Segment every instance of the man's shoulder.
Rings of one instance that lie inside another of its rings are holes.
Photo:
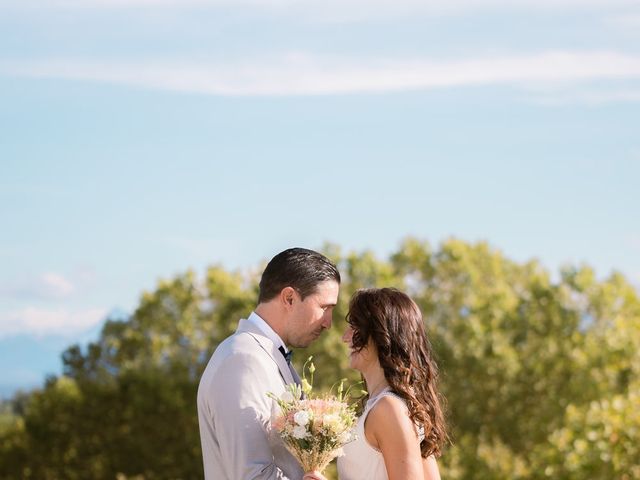
[[[223,351],[230,348],[246,346],[247,345],[252,346],[252,341],[256,342],[256,336],[264,336],[258,327],[254,325],[252,321],[242,318],[239,321],[236,331],[221,341],[215,351],[219,350]]]
[[[235,333],[221,342],[215,350],[202,375],[200,382],[200,389],[206,390],[215,388],[222,382],[226,383],[229,379],[238,377],[249,373],[259,376],[263,381],[277,374],[278,368],[272,357],[261,345],[255,333],[244,331]]]
[[[214,356],[219,355],[226,356],[236,354],[250,354],[260,349],[258,341],[254,333],[244,330],[242,331],[237,331],[222,341],[218,346],[214,352]]]

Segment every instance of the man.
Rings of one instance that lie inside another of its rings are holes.
[[[305,347],[318,338],[322,331],[331,326],[332,312],[337,302],[340,279],[337,269],[327,258],[317,252],[300,248],[292,248],[279,253],[270,261],[262,275],[259,287],[258,305],[248,318],[240,320],[237,331],[217,347],[204,372],[199,385],[197,400],[205,476],[206,480],[301,479],[304,473],[295,459],[286,449],[276,433],[269,430],[269,423],[276,404],[266,393],[271,392],[278,396],[284,392],[286,384],[299,382],[299,377],[287,360],[288,347]]]

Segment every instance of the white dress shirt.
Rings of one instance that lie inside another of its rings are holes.
[[[278,348],[283,347],[286,354],[288,351],[288,349],[278,334],[273,330],[269,324],[256,313],[252,312],[249,316],[247,320],[251,322],[260,329],[260,331],[266,335],[274,344]]]

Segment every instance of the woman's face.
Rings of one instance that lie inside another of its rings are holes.
[[[368,344],[361,350],[354,350],[352,343],[353,335],[354,331],[350,324],[348,325],[342,338],[343,342],[347,343],[350,349],[350,367],[355,369],[363,373],[371,368],[371,366],[378,364],[377,354],[376,349],[371,339],[368,340]]]

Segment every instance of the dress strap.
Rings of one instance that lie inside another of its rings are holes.
[[[393,395],[397,397],[397,395],[391,391],[391,387],[386,387],[386,388],[377,393],[374,397],[368,399],[362,416],[366,416],[369,412],[382,397],[389,394]]]

